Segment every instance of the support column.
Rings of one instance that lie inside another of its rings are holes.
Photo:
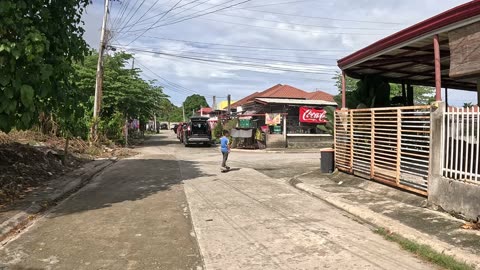
[[[346,79],[345,75],[346,76],[344,71],[342,71],[342,76],[341,74],[342,78],[342,109],[345,109],[346,107]]]
[[[287,148],[288,147],[287,134],[287,114],[284,114],[283,117],[283,135],[285,143],[285,147]]]
[[[477,106],[480,106],[480,79],[478,79],[477,82]]]
[[[445,88],[445,101],[446,107],[447,109],[449,105],[448,98],[448,88]]]
[[[405,82],[402,82],[402,91],[403,105],[406,106],[407,104],[407,95]]]
[[[416,105],[414,103],[414,90],[413,85],[412,87],[409,83],[407,86],[407,106],[412,106]]]
[[[441,68],[440,53],[439,36],[435,35],[433,39],[434,51],[435,72],[435,77],[436,97],[436,101],[440,101],[442,100],[441,95]]]

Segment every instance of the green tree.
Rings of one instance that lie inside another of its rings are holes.
[[[100,119],[104,122],[99,125],[105,128],[104,132],[108,135],[119,137],[119,124],[124,123],[118,119],[129,117],[138,119],[143,123],[153,118],[153,114],[158,114],[162,109],[162,105],[168,97],[163,92],[161,87],[155,85],[155,81],[145,81],[140,76],[141,69],[133,69],[126,67],[129,60],[132,59],[132,55],[122,52],[113,55],[105,57],[104,66],[104,76],[102,105],[100,115]],[[88,108],[85,124],[87,124],[91,121],[92,115],[93,99],[95,87],[96,65],[96,59],[98,59],[98,54],[94,53],[86,58],[84,62],[76,64],[76,75],[77,85],[83,95],[77,103],[85,103],[85,108]]]
[[[193,111],[197,112],[200,108],[204,107],[208,107],[208,104],[205,97],[197,94],[193,94],[195,95],[188,96],[184,102],[185,112],[185,113],[187,117],[191,117]]]
[[[53,111],[59,112],[64,109],[71,111],[61,113],[72,116],[72,104],[64,104],[71,101],[69,93],[75,89],[75,85],[69,81],[73,72],[72,62],[81,61],[88,52],[87,44],[83,39],[84,30],[81,26],[81,17],[90,0],[39,1],[16,0],[0,0],[0,130],[7,132],[13,128],[24,129],[30,128],[37,121],[40,111],[49,114]]]

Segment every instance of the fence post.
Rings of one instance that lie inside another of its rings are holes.
[[[443,166],[442,162],[444,159],[445,150],[443,141],[445,137],[443,133],[444,130],[443,125],[445,125],[443,115],[445,111],[445,102],[434,102],[431,109],[430,140],[430,150],[429,165],[428,188],[428,194],[435,191],[431,189],[435,186],[433,183],[435,181],[439,181],[443,174]]]
[[[402,135],[402,115],[401,110],[399,107],[397,110],[397,158],[396,156],[397,161],[396,168],[396,182],[398,186],[400,184],[401,172],[401,155]]]
[[[370,178],[373,179],[375,175],[375,110],[371,109],[371,141],[370,139],[371,147],[371,155],[370,174]]]
[[[350,126],[350,166],[350,173],[352,173],[354,172],[353,168],[354,164],[354,123],[353,110],[349,110]]]

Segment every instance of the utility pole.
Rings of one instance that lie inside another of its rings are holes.
[[[228,107],[227,111],[229,117],[231,113],[231,96],[229,93],[227,96]]]
[[[97,141],[97,135],[98,119],[100,110],[102,93],[103,79],[103,57],[104,51],[106,47],[106,38],[105,40],[106,32],[106,27],[108,16],[109,0],[105,0],[105,4],[104,11],[101,33],[99,51],[99,55],[97,65],[96,79],[95,92],[94,107],[93,116],[94,120],[92,128],[92,139]]]
[[[212,108],[215,112],[216,108],[216,96],[213,96],[213,101]]]
[[[184,103],[182,103],[183,118],[183,122],[186,122],[185,114],[185,110]]]

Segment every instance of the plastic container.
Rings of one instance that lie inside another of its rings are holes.
[[[325,148],[320,150],[320,156],[321,154],[320,163],[320,168],[322,173],[333,173],[334,169],[334,149],[330,148]]]

